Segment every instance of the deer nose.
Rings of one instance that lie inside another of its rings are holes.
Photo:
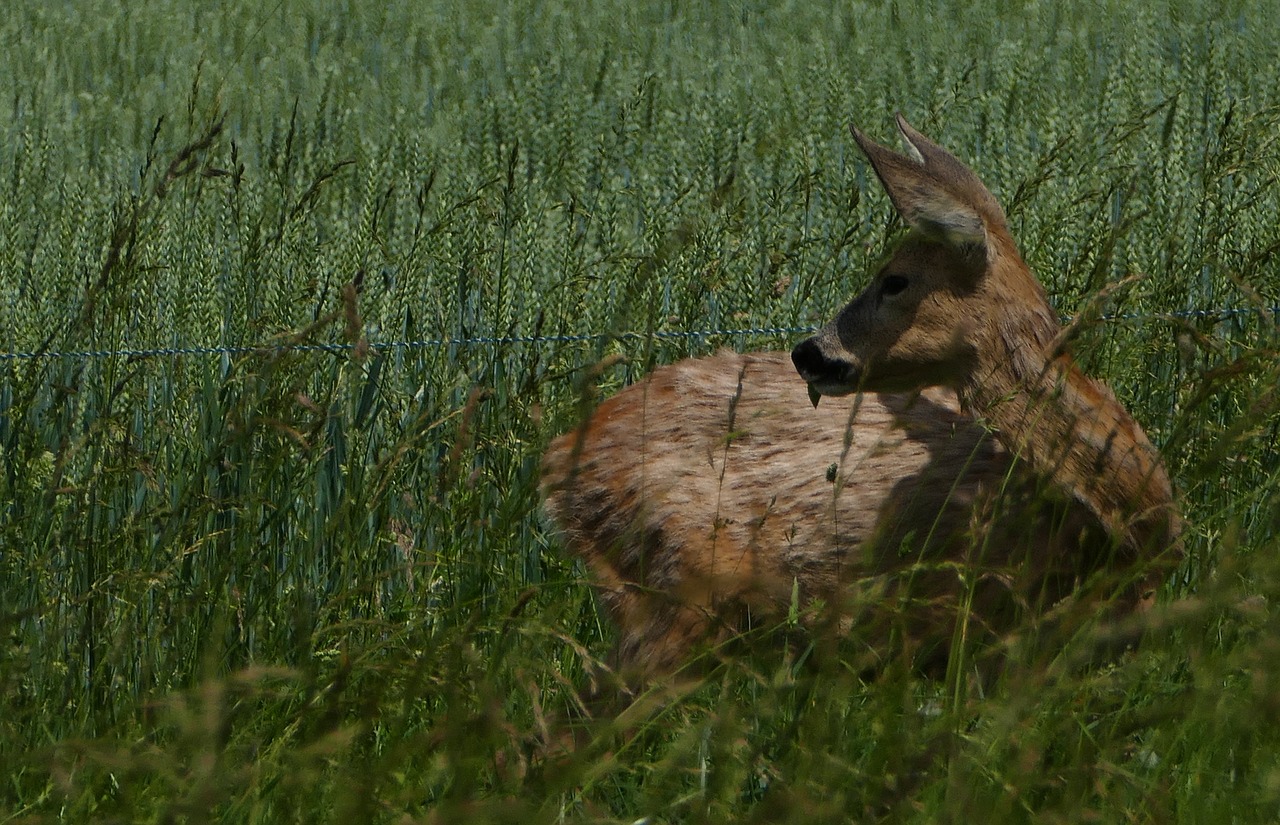
[[[793,363],[801,377],[808,383],[813,383],[835,378],[842,375],[845,369],[845,365],[838,361],[828,358],[822,351],[815,338],[811,337],[798,344],[792,351],[791,356]]]

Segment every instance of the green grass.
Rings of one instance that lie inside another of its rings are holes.
[[[0,359],[0,821],[773,822],[1268,822],[1280,817],[1280,471],[1277,327],[1263,308],[1280,304],[1280,22],[1264,3],[976,3],[367,3],[17,2],[0,20],[0,351],[18,353],[302,343],[354,345],[354,349]],[[1140,317],[1087,325],[1075,354],[1111,384],[1167,455],[1189,523],[1188,556],[1140,653],[1104,669],[1017,668],[984,696],[892,671],[866,684],[831,661],[804,668],[780,645],[716,668],[693,690],[658,702],[633,737],[615,740],[605,724],[573,758],[544,759],[541,746],[572,718],[609,643],[582,571],[562,555],[536,511],[537,460],[547,441],[576,422],[591,364],[621,354],[597,381],[607,394],[659,364],[719,347],[790,347],[792,338],[764,334],[371,348],[380,342],[812,325],[857,291],[890,230],[889,208],[846,130],[851,120],[887,143],[897,109],[977,169],[1006,206],[1026,257],[1065,314],[1120,277],[1142,274],[1107,310]],[[1252,307],[1230,317],[1161,317],[1168,311]]]

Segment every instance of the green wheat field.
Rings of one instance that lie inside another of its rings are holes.
[[[1260,823],[1280,820],[1280,335],[1280,18],[1269,3],[1207,0],[763,2],[406,0],[348,1],[9,0],[0,19],[0,776],[0,822],[654,823]],[[850,121],[891,145],[896,110],[975,168],[1005,205],[1025,256],[1064,317],[1087,318],[1072,348],[1085,369],[1107,380],[1165,454],[1188,524],[1186,561],[1166,585],[1137,652],[1084,668],[1044,650],[988,685],[939,684],[893,664],[871,677],[766,634],[742,656],[711,659],[698,683],[641,695],[628,723],[586,717],[614,632],[599,614],[584,569],[563,553],[537,506],[538,457],[600,399],[663,363],[720,349],[789,348],[858,291],[895,229],[890,206],[849,136]]]

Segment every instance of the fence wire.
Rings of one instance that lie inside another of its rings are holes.
[[[757,327],[703,330],[573,334],[569,335],[444,338],[405,341],[369,342],[365,346],[375,351],[424,349],[452,346],[467,347],[484,346],[566,344],[604,341],[679,340],[722,337],[773,336],[811,334],[817,330],[816,326],[796,327]],[[269,354],[285,352],[316,352],[345,353],[354,350],[357,345],[350,343],[278,343],[272,344],[232,346],[182,346],[132,349],[0,352],[0,362],[41,359],[65,359],[88,360],[115,358],[137,359],[182,356]],[[1270,321],[1280,314],[1280,306],[1168,311],[1164,313],[1119,313],[1100,316],[1099,322],[1144,322],[1175,319],[1226,318],[1256,314]],[[1065,316],[1064,323],[1073,319]]]

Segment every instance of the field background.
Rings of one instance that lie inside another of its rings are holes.
[[[0,822],[871,822],[1269,822],[1280,816],[1280,468],[1275,307],[1280,301],[1280,17],[1264,2],[672,2],[138,2],[13,0],[0,17],[0,591]],[[972,164],[1006,206],[1025,255],[1064,315],[1076,314],[1105,284],[1139,273],[1076,342],[1079,359],[1109,382],[1165,452],[1189,520],[1188,553],[1141,653],[1102,669],[1024,668],[983,694],[891,672],[868,684],[838,668],[795,668],[795,650],[720,666],[696,690],[665,698],[626,740],[599,723],[574,757],[547,756],[610,643],[580,569],[562,556],[536,510],[539,451],[580,417],[584,387],[611,392],[656,364],[720,348],[790,348],[800,332],[730,332],[812,326],[860,288],[891,228],[890,209],[846,131],[849,121],[890,144],[894,110]]]

